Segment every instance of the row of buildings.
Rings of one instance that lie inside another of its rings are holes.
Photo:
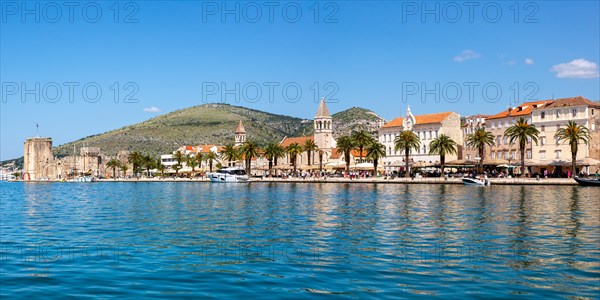
[[[590,142],[580,145],[577,155],[577,163],[581,171],[590,172],[597,170],[600,158],[600,104],[581,97],[528,102],[502,111],[494,115],[478,115],[462,117],[457,112],[444,112],[414,115],[409,106],[405,115],[381,124],[376,139],[386,147],[386,156],[380,163],[383,171],[390,172],[405,167],[404,153],[395,150],[394,141],[397,135],[404,130],[411,130],[419,137],[421,144],[419,149],[410,152],[410,164],[414,166],[434,166],[440,162],[439,156],[429,154],[430,143],[441,134],[445,134],[458,143],[458,153],[446,157],[446,162],[464,165],[482,158],[485,165],[512,168],[520,157],[518,146],[510,143],[503,132],[520,118],[524,118],[531,124],[535,125],[540,132],[538,144],[529,141],[526,148],[527,165],[531,167],[529,172],[562,172],[562,168],[570,165],[571,159],[570,145],[556,141],[554,134],[569,121],[573,121],[588,128],[590,132]],[[82,147],[78,155],[59,159],[52,157],[50,138],[33,138],[25,141],[25,162],[23,175],[25,180],[58,179],[78,169],[104,176],[110,176],[103,164],[109,159],[100,153],[100,149],[91,147]],[[312,139],[322,153],[322,164],[329,168],[335,168],[349,163],[351,167],[358,164],[359,150],[351,151],[351,161],[346,163],[336,147],[332,117],[324,99],[319,104],[313,122],[314,133],[310,136],[286,137],[279,142],[284,148],[294,143],[302,144]],[[173,154],[177,151],[187,155],[215,153],[214,167],[218,164],[225,166],[243,162],[231,162],[223,161],[219,154],[225,146],[210,144],[208,145],[184,145],[169,154],[161,155],[161,161],[167,168],[167,172],[174,172],[175,159]],[[480,158],[477,150],[467,146],[466,137],[480,127],[484,127],[496,137],[494,146],[486,147],[484,157]],[[316,170],[318,162],[318,153],[311,153],[310,165],[307,151],[296,157],[299,170]],[[237,147],[246,141],[247,135],[241,120],[236,129],[232,141]],[[253,169],[257,172],[266,172],[268,161],[260,157],[252,159]],[[290,158],[286,156],[279,160],[278,170],[292,169]],[[116,157],[126,164],[127,151],[121,151]],[[196,168],[207,170],[209,162],[205,161]],[[184,164],[179,172],[184,173],[190,169]]]

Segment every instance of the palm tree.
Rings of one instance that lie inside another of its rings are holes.
[[[173,166],[175,169],[176,173],[176,177],[178,176],[178,172],[182,167],[182,162],[184,161],[185,157],[185,155],[179,150],[177,150],[173,155],[177,163]]]
[[[202,163],[205,159],[206,157],[207,156],[200,152],[198,152],[195,154],[195,158],[197,162],[199,167],[201,168],[202,164]]]
[[[276,160],[278,156],[282,155],[281,149],[282,149],[280,145],[276,143],[270,143],[265,147],[264,152],[264,156],[268,161],[269,176],[271,176],[271,171],[273,167],[273,161]]]
[[[129,168],[127,164],[121,164],[121,167],[120,168],[123,174],[123,176],[126,176],[126,173]]]
[[[255,142],[248,140],[244,142],[240,148],[240,152],[243,156],[245,160],[246,168],[246,172],[250,177],[251,175],[251,162],[252,158],[257,157],[260,155],[259,150],[260,150],[258,146]]]
[[[526,166],[525,165],[525,150],[527,142],[529,138],[537,145],[538,141],[539,132],[537,128],[532,124],[528,124],[526,120],[522,117],[518,119],[516,123],[505,130],[504,135],[508,137],[510,145],[512,145],[516,139],[518,141],[521,159],[521,175],[525,175]]]
[[[234,144],[227,144],[221,152],[221,157],[222,155],[223,159],[228,161],[229,162],[235,162],[239,157],[239,152],[237,148],[236,148]]]
[[[116,169],[121,167],[121,162],[117,159],[114,158],[107,162],[106,167],[108,168],[112,168],[113,174],[113,179],[117,180],[116,179]]]
[[[445,160],[446,155],[451,154],[457,154],[457,143],[451,138],[445,134],[441,134],[430,143],[429,155],[440,155],[441,176],[444,176]]]
[[[195,171],[195,167],[199,166],[198,161],[195,155],[189,155],[186,160],[187,165],[192,168],[192,178],[194,175]],[[200,152],[199,154],[201,154]]]
[[[164,177],[164,173],[166,169],[166,167],[160,160],[160,158],[157,162],[157,170],[159,170],[161,175],[160,174],[161,178]]]
[[[394,141],[395,151],[404,150],[405,154],[405,177],[410,177],[409,170],[409,153],[411,149],[419,150],[420,145],[420,141],[418,136],[413,132],[408,130],[401,131]]]
[[[301,154],[303,151],[301,146],[297,143],[292,143],[286,148],[286,152],[288,153],[293,164],[293,169],[294,175],[296,175],[297,169],[297,156]]]
[[[369,159],[373,160],[374,170],[374,175],[378,175],[377,174],[378,163],[380,159],[386,156],[386,146],[376,141],[371,142],[373,143],[368,144],[366,150],[367,152],[366,157]]]
[[[587,145],[589,138],[589,129],[582,125],[577,125],[577,123],[573,121],[568,121],[566,128],[562,128],[558,129],[554,137],[560,142],[568,141],[571,148],[572,164],[572,169],[571,171],[573,175],[577,174],[576,171],[576,158],[578,150],[578,143],[582,142]]]
[[[210,151],[206,154],[205,159],[209,165],[209,170],[212,174],[213,168],[213,163],[216,159],[217,161],[217,156],[214,151]]]
[[[370,133],[364,130],[360,130],[352,133],[351,137],[354,143],[358,148],[360,152],[359,155],[360,157],[359,162],[363,162],[363,151],[364,147],[370,145],[368,144],[372,143],[373,139]]]
[[[336,140],[337,148],[337,152],[344,155],[344,159],[346,163],[346,170],[347,174],[349,172],[350,162],[350,155],[351,151],[355,149],[355,144],[353,139],[349,136],[341,136]]]
[[[147,172],[147,176],[150,177],[150,169],[154,168],[155,164],[155,162],[153,158],[149,155],[143,155],[141,161],[141,165],[145,168]]]
[[[141,163],[142,158],[142,154],[136,150],[128,155],[128,162],[130,165],[131,163],[133,168],[132,170],[134,174],[136,177],[139,171],[139,167]]]
[[[319,163],[319,172],[322,172],[323,167],[322,162],[323,164],[323,156],[325,152],[323,150],[319,149],[318,151]]]
[[[318,146],[315,143],[313,139],[307,139],[303,145],[302,146],[304,151],[306,151],[308,156],[308,165],[311,165],[312,159],[312,153],[313,153],[318,150]]]
[[[494,135],[490,132],[486,131],[484,127],[478,127],[472,134],[468,134],[466,139],[468,147],[473,147],[478,149],[479,156],[478,171],[479,173],[483,173],[483,162],[485,146],[487,145],[491,147],[495,145],[494,140]]]

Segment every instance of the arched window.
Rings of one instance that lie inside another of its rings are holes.
[[[427,154],[426,146],[424,144],[423,149],[423,153],[426,154]]]

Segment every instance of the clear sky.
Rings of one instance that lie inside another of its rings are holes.
[[[224,102],[297,117],[312,118],[317,107],[316,100],[326,96],[331,113],[357,106],[368,108],[388,120],[398,116],[409,104],[414,115],[454,110],[462,115],[497,113],[513,103],[536,99],[548,99],[581,95],[591,100],[600,100],[598,69],[600,62],[600,9],[598,1],[484,2],[475,5],[470,2],[360,2],[246,2],[155,1],[147,2],[84,2],[74,5],[70,2],[2,1],[0,28],[0,75],[2,84],[0,160],[21,157],[25,138],[35,136],[38,123],[39,135],[52,137],[56,145],[142,121],[163,113],[208,102]]]

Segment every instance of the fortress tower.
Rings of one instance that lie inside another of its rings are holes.
[[[332,118],[329,112],[325,102],[325,98],[322,98],[314,118],[314,142],[320,149],[327,150],[335,147],[333,140]]]

